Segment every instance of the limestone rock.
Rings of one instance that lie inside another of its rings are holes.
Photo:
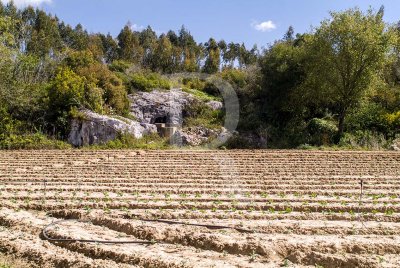
[[[88,145],[104,143],[115,139],[119,133],[128,133],[133,135],[134,137],[139,138],[143,137],[143,135],[156,132],[156,126],[144,123],[140,123],[136,121],[125,118],[116,118],[95,113],[88,110],[82,111],[86,119],[74,119],[71,123],[71,130],[69,134],[68,141],[71,144],[78,147]]]
[[[182,125],[182,117],[187,107],[197,100],[190,94],[183,92],[179,89],[172,89],[168,91],[155,90],[151,92],[137,92],[136,94],[128,96],[131,102],[130,112],[138,121],[149,124],[162,123],[166,123],[176,125]]]
[[[208,106],[213,110],[221,110],[223,107],[223,103],[218,101],[210,101],[205,104]]]

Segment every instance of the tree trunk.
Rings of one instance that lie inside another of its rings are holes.
[[[339,118],[338,131],[336,139],[336,143],[339,143],[341,138],[342,138],[344,131],[344,122],[346,114],[346,112],[344,109],[341,113],[340,111]]]

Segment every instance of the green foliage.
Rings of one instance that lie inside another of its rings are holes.
[[[359,130],[352,133],[345,133],[339,142],[339,146],[346,147],[354,149],[370,149],[375,150],[384,149],[388,146],[388,142],[382,134],[375,132],[367,130],[363,131]]]
[[[335,134],[337,133],[338,129],[336,123],[331,120],[324,119],[318,118],[313,118],[308,124],[308,131],[309,131],[311,135],[310,142],[311,144],[320,146],[323,145],[329,145],[333,143],[334,141]]]
[[[196,89],[188,88],[185,87],[181,90],[183,91],[193,95],[200,100],[205,101],[203,102],[214,101],[220,101],[220,98],[219,98],[215,96],[210,95],[202,91]]]
[[[386,58],[390,51],[393,37],[392,31],[388,30],[380,12],[376,13],[370,10],[365,14],[358,9],[353,9],[343,12],[331,12],[331,19],[323,21],[314,34],[305,36],[305,52],[307,59],[305,66],[306,79],[299,93],[310,102],[319,105],[332,106],[338,117],[338,138],[343,134],[345,118],[351,109],[357,107],[365,93],[379,75],[379,70],[383,68]]]
[[[133,65],[128,62],[121,60],[115,60],[117,61],[113,61],[109,68],[111,71],[116,72],[124,73]]]
[[[203,103],[199,102],[191,105],[187,112],[187,116],[184,120],[184,127],[202,126],[209,129],[220,129],[223,124],[224,116],[224,112],[220,110],[213,110],[209,107]]]
[[[135,91],[135,90],[144,91],[150,91],[154,89],[168,89],[172,88],[170,82],[166,79],[162,78],[159,74],[155,73],[135,73],[130,76],[130,80],[129,85],[130,83],[130,91],[131,93]]]
[[[246,85],[247,84],[246,79],[246,73],[242,70],[238,69],[226,68],[221,72],[221,77],[226,81],[230,83],[234,88],[244,88]]]
[[[21,149],[31,150],[42,149],[68,149],[72,146],[65,142],[58,140],[53,139],[49,139],[48,137],[41,133],[37,133],[35,134],[22,134],[18,135],[16,134],[12,134],[8,136],[4,139],[0,139],[0,149],[20,150]]]
[[[81,105],[83,102],[85,91],[85,79],[77,74],[68,67],[61,67],[58,71],[55,77],[51,83],[49,90],[49,95],[51,106],[55,109],[63,111],[68,110],[72,107]]]
[[[164,138],[159,137],[157,134],[148,135],[140,139],[138,139],[128,134],[121,134],[117,139],[102,145],[93,145],[85,148],[90,149],[152,149],[150,150],[157,149],[166,149],[170,148],[169,140]]]

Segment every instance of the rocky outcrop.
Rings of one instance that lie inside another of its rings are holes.
[[[211,109],[215,111],[216,110],[221,110],[223,107],[223,103],[218,101],[210,101],[206,103],[207,106],[211,108]]]
[[[131,115],[135,117],[138,121],[149,124],[162,123],[166,123],[174,125],[182,125],[182,117],[185,113],[186,108],[197,100],[190,94],[183,92],[179,89],[172,89],[169,91],[165,91],[155,90],[151,92],[139,92],[134,95],[128,95],[131,102],[130,111]]]
[[[125,118],[116,118],[95,113],[88,110],[84,110],[82,111],[83,118],[77,119],[73,119],[71,122],[71,130],[69,134],[68,141],[71,144],[77,147],[88,145],[99,144],[107,142],[116,138],[119,133],[128,133],[137,138],[141,138],[146,134],[157,132],[155,125],[146,124]]]
[[[88,145],[105,143],[116,138],[121,133],[127,133],[132,134],[135,138],[140,138],[147,134],[157,132],[161,135],[166,136],[178,141],[179,144],[186,145],[197,146],[207,142],[212,137],[216,137],[221,134],[221,131],[211,130],[201,126],[189,128],[181,129],[184,117],[190,114],[190,106],[200,101],[189,93],[183,92],[179,89],[172,89],[168,91],[156,90],[149,92],[139,92],[129,96],[130,104],[130,115],[136,119],[134,120],[122,117],[101,115],[87,110],[82,111],[84,119],[74,119],[71,123],[71,129],[68,140],[73,145],[77,147]],[[210,101],[205,104],[214,110],[223,109],[223,103],[216,101]],[[171,131],[170,135],[165,135],[165,131]]]
[[[395,140],[394,140],[390,146],[390,148],[388,149],[395,151],[400,151],[400,138]]]

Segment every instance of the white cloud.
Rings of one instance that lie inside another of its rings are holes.
[[[145,27],[141,25],[136,24],[132,24],[131,26],[131,30],[136,31],[142,31]]]
[[[258,31],[264,32],[271,31],[277,28],[276,24],[273,21],[269,20],[268,21],[260,22],[262,23],[254,22],[251,25],[251,26]]]
[[[33,6],[38,6],[44,3],[49,4],[53,3],[52,2],[52,0],[14,0],[14,4],[18,7],[25,7],[30,5]],[[1,2],[6,3],[10,2],[12,0],[0,0]]]

